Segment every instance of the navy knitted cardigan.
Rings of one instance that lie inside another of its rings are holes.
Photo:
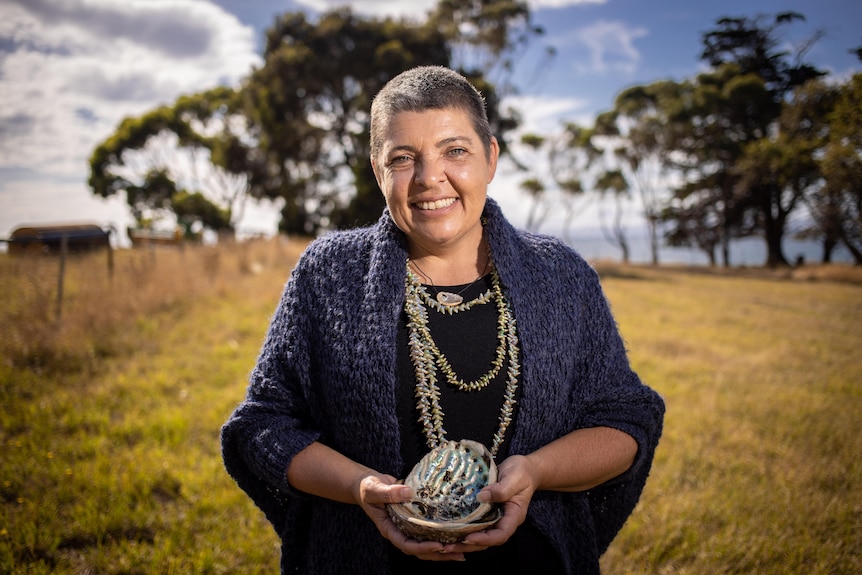
[[[281,572],[318,573],[387,573],[389,546],[359,506],[335,502],[293,491],[286,481],[286,471],[293,456],[316,440],[377,471],[398,476],[400,468],[400,434],[395,405],[397,326],[404,302],[406,249],[405,237],[386,211],[373,227],[330,233],[314,241],[298,262],[287,283],[250,380],[246,397],[222,428],[222,454],[227,471],[263,511],[282,540]],[[535,492],[527,515],[558,551],[568,573],[599,573],[598,559],[631,513],[643,489],[662,428],[664,404],[659,395],[643,384],[629,366],[624,345],[594,271],[578,254],[555,239],[517,230],[505,220],[496,202],[489,198],[485,205],[486,233],[505,293],[516,315],[522,356],[521,393],[509,453],[526,454],[578,428],[607,426],[627,432],[640,446],[633,466],[623,475],[586,493]]]

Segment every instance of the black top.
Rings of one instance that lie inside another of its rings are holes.
[[[468,310],[452,314],[440,312],[427,306],[429,330],[438,348],[445,355],[456,375],[464,381],[474,381],[489,371],[496,354],[497,346],[498,312],[496,299],[474,306]],[[437,384],[440,390],[440,404],[444,414],[443,423],[447,440],[471,439],[480,442],[490,449],[499,427],[499,418],[508,378],[508,358],[495,378],[482,390],[465,392],[458,389],[447,382],[444,374],[437,369]],[[402,312],[398,335],[398,362],[397,411],[402,433],[401,453],[404,464],[401,477],[405,476],[429,449],[420,421],[415,392],[415,371],[409,355],[406,311]],[[424,286],[433,299],[439,290],[458,293],[466,287],[461,295],[467,303],[491,288],[490,274],[471,285],[449,286]],[[504,442],[495,458],[498,463],[505,458],[513,424],[509,424]]]

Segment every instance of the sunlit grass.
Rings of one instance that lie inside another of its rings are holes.
[[[278,573],[278,540],[263,516],[223,471],[218,442],[218,429],[242,396],[270,316],[299,247],[263,241],[259,246],[227,247],[216,256],[207,250],[155,254],[155,277],[141,277],[143,253],[118,254],[112,288],[99,258],[88,271],[70,267],[69,299],[59,324],[51,311],[56,261],[42,261],[46,286],[38,282],[38,270],[10,260],[0,260],[0,283],[8,296],[0,309],[5,332],[15,336],[0,345],[0,574]],[[850,271],[812,281],[750,271],[724,275],[666,268],[599,266],[636,371],[668,401],[665,432],[641,503],[603,559],[605,574],[701,573],[862,573],[862,495],[858,423],[862,418],[862,283],[852,283]]]
[[[633,271],[637,279],[606,279],[606,289],[631,352],[633,364],[645,381],[664,394],[668,408],[664,433],[652,475],[638,509],[602,562],[607,573],[862,573],[862,490],[859,457],[862,447],[858,424],[862,419],[862,329],[862,289],[859,285],[696,274],[643,269]]]
[[[224,471],[219,452],[218,429],[243,394],[247,376],[283,284],[302,244],[294,246],[259,245],[257,253],[247,255],[257,272],[242,269],[242,259],[208,278],[206,285],[194,286],[198,269],[193,254],[157,253],[161,278],[148,280],[152,295],[134,294],[129,316],[90,334],[84,345],[101,338],[112,353],[95,363],[66,340],[50,340],[60,348],[43,348],[41,360],[17,364],[26,354],[14,353],[0,365],[0,445],[3,522],[0,531],[0,573],[277,573],[278,550],[272,529]],[[74,321],[88,321],[70,303],[61,320],[73,330],[88,331],[86,325],[71,326]],[[124,297],[115,293],[102,304],[109,307]],[[110,338],[117,333],[123,347],[115,347]],[[63,365],[64,357],[72,357],[73,365]],[[124,282],[119,270],[112,281]],[[77,293],[99,293],[94,288]]]

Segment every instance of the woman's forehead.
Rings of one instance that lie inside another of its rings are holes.
[[[438,138],[462,138],[475,139],[477,136],[467,113],[458,109],[433,109],[420,112],[406,111],[399,112],[393,115],[384,134],[384,140],[390,145],[401,139],[430,138],[434,140]]]

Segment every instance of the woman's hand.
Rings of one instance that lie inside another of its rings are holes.
[[[409,500],[413,495],[413,490],[405,485],[397,484],[394,477],[387,475],[368,475],[360,479],[357,489],[357,500],[360,506],[376,526],[381,535],[406,554],[413,555],[425,560],[446,561],[463,560],[463,553],[437,542],[430,541],[422,542],[409,538],[400,531],[391,519],[384,505],[391,503],[401,503]]]
[[[479,550],[504,544],[514,533],[517,528],[525,521],[529,504],[536,489],[536,481],[527,457],[516,455],[508,458],[498,466],[498,481],[484,488],[477,497],[482,501],[499,503],[503,505],[503,517],[489,529],[469,535],[459,547],[466,546],[468,550]]]

